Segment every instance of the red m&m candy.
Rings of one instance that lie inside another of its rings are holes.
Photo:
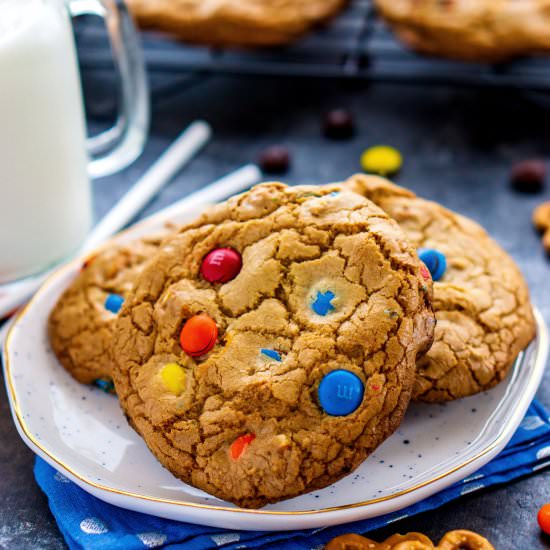
[[[230,455],[233,460],[238,460],[242,455],[250,444],[256,437],[254,433],[250,433],[239,436],[231,445],[230,448]]]
[[[242,264],[242,260],[240,254],[236,251],[230,248],[219,248],[213,250],[205,256],[202,262],[201,271],[202,276],[208,281],[214,283],[225,283],[235,278],[241,270]]]
[[[205,314],[198,314],[187,320],[180,333],[180,344],[183,350],[189,355],[193,357],[197,357],[206,354],[213,348],[217,341],[218,331],[216,323],[212,318]]]

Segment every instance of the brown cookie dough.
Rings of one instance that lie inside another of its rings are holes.
[[[380,177],[357,175],[349,179],[344,185],[373,201],[398,222],[415,246],[436,249],[446,255],[447,268],[441,280],[434,283],[434,308],[437,320],[434,342],[429,352],[420,360],[413,395],[413,400],[441,402],[467,396],[490,388],[502,380],[518,355],[534,337],[536,328],[526,283],[515,263],[502,249],[478,224],[435,203],[419,198],[409,190],[399,187]]]
[[[313,27],[334,16],[345,6],[348,0],[160,0],[127,0],[129,9],[142,27],[168,32],[184,41],[217,46],[269,46],[290,43]]]
[[[470,61],[497,61],[536,52],[550,51],[550,0],[522,0],[518,1],[502,0],[375,0],[375,4],[381,16],[386,19],[401,40],[415,50],[434,55]]]
[[[277,182],[258,186],[213,208],[163,245],[138,278],[132,294],[118,316],[114,347],[114,379],[120,402],[128,418],[163,465],[182,480],[219,497],[245,507],[256,507],[324,487],[352,471],[398,426],[408,404],[414,380],[416,357],[430,346],[435,321],[430,305],[431,283],[421,275],[423,266],[399,226],[369,200],[336,187],[287,187]],[[328,415],[321,406],[318,396],[319,383],[339,369],[358,380],[365,391],[352,394],[348,386],[334,387],[330,396],[340,403],[359,395],[355,409],[346,415]],[[202,261],[218,248],[230,249],[242,255],[241,271],[225,284],[212,284],[200,276]],[[187,326],[200,324],[202,343],[186,340]],[[179,342],[183,331],[184,346],[212,351],[193,357],[184,352]],[[320,296],[330,299],[319,307]],[[217,339],[210,329],[217,325]]]
[[[59,299],[49,318],[48,329],[51,346],[62,365],[77,381],[84,383],[92,383],[98,380],[111,381],[111,348],[116,314],[105,308],[105,301],[111,293],[125,298],[131,290],[135,278],[142,269],[145,262],[158,248],[161,239],[152,238],[123,245],[108,244],[98,252],[91,255],[84,263],[79,274]]]

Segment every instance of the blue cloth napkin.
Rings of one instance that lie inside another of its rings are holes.
[[[51,510],[70,549],[90,549],[129,550],[160,547],[199,550],[213,548],[233,549],[286,548],[309,550],[320,548],[335,536],[349,532],[366,533],[408,516],[436,508],[463,495],[498,484],[507,483],[519,477],[539,471],[550,465],[550,423],[549,414],[538,402],[534,401],[517,431],[507,446],[495,459],[467,478],[430,497],[407,508],[384,516],[333,527],[301,531],[283,532],[259,532],[233,531],[177,522],[126,510],[103,502],[88,494],[38,457],[34,469],[37,482],[48,497]]]

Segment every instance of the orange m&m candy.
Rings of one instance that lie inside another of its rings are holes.
[[[245,451],[248,446],[256,437],[254,433],[249,433],[240,436],[231,444],[230,449],[230,455],[233,460],[238,460],[242,455]]]
[[[202,313],[194,316],[187,320],[180,333],[180,344],[182,349],[189,355],[193,357],[197,357],[208,353],[214,346],[217,340],[218,332],[217,326],[214,320],[206,314]]]
[[[539,510],[537,517],[538,523],[542,531],[550,536],[550,503],[545,503]]]

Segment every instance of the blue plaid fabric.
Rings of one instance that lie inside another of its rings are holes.
[[[495,485],[509,482],[519,477],[534,473],[550,465],[550,429],[549,414],[538,402],[534,401],[517,431],[505,449],[493,460],[471,476],[412,506],[384,516],[332,527],[302,531],[282,532],[263,532],[233,531],[177,522],[126,510],[103,502],[85,492],[39,458],[35,459],[35,478],[48,498],[51,510],[70,549],[90,549],[129,550],[162,547],[186,550],[198,550],[216,548],[239,550],[266,548],[289,548],[299,550],[311,550],[320,548],[335,536],[349,532],[365,533],[406,517],[436,508],[463,495]]]

